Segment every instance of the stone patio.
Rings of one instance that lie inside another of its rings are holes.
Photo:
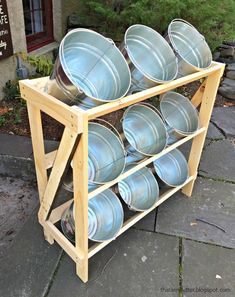
[[[37,221],[37,206],[30,215],[28,209],[26,221],[12,240],[5,249],[4,257],[0,260],[0,297],[76,297],[118,296],[131,297],[217,296],[234,297],[235,292],[235,150],[230,138],[235,137],[224,128],[217,128],[218,121],[213,118],[215,124],[211,123],[200,166],[199,177],[196,182],[192,198],[187,198],[179,192],[161,205],[140,222],[101,251],[90,260],[88,284],[83,284],[75,274],[75,266],[71,259],[55,244],[51,246],[43,239],[42,229]],[[32,196],[32,210],[37,196],[34,185],[21,180],[27,176],[18,176],[19,171],[15,176],[12,186],[12,192],[15,196],[19,195],[23,185],[26,192],[26,201]],[[31,155],[22,156],[14,155],[15,165],[19,161],[32,162]],[[2,179],[0,186],[1,197],[6,194],[6,180]],[[6,158],[10,154],[4,154],[2,148],[0,158]],[[8,141],[6,136],[0,135],[0,142],[5,136],[4,141]],[[23,174],[30,172],[26,168]],[[0,208],[2,202],[0,198]]]

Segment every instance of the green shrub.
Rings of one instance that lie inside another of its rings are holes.
[[[181,18],[186,20],[192,24],[204,35],[212,50],[213,50],[225,40],[235,39],[235,24],[234,20],[235,10],[235,1],[233,0],[174,0],[135,0],[131,1],[125,0],[99,0],[87,1],[83,0],[81,3],[83,13],[93,17],[103,33],[111,37],[115,40],[121,41],[127,27],[136,23],[140,23],[152,27],[162,34],[166,31],[168,25],[173,18]]]
[[[27,57],[27,61],[31,66],[35,67],[37,73],[41,76],[49,76],[51,73],[53,69],[54,65],[52,59],[49,58],[45,56],[34,56],[30,55],[28,56]]]
[[[0,128],[2,125],[3,127],[6,121],[6,119],[4,115],[0,115]]]
[[[20,96],[19,84],[18,80],[9,80],[8,82],[7,80],[5,87],[3,87],[4,99],[7,100],[11,100],[18,99]]]

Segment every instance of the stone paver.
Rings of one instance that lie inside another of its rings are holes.
[[[133,226],[133,228],[143,230],[154,232],[155,224],[156,214],[156,210],[154,210],[151,212],[145,217]]]
[[[18,178],[22,178],[26,180],[36,180],[36,177],[34,165],[32,148],[31,139],[27,137],[12,135],[4,134],[0,133],[0,175],[9,176]],[[50,152],[58,148],[58,141],[46,140],[45,143],[45,153]]]
[[[88,283],[84,284],[76,277],[75,272],[74,263],[69,259],[67,255],[63,257],[57,273],[50,290],[48,297],[68,296],[71,297],[79,296],[86,297],[100,296],[105,297],[117,297],[121,296],[130,297],[170,297],[178,296],[178,292],[166,293],[161,293],[164,288],[179,288],[179,278],[178,274],[179,266],[178,248],[179,244],[177,238],[131,229],[124,234],[95,256],[90,261],[90,279]]]
[[[25,180],[36,180],[36,176],[34,164],[33,160],[29,158],[25,158],[19,157],[21,158],[5,155],[0,155],[0,175],[7,176],[24,179]]]
[[[224,139],[224,136],[223,135],[216,126],[212,123],[210,123],[209,126],[207,133],[207,136],[205,136],[209,139]]]
[[[15,239],[14,242],[0,263],[0,297],[44,297],[57,266],[58,262],[60,259],[62,251],[55,243],[52,247],[44,240],[43,231],[37,220],[37,213],[38,209],[35,209],[30,218]]]
[[[37,191],[36,184],[31,182],[27,182],[20,179],[10,178],[0,176],[0,260],[7,251],[13,240],[24,224],[38,203],[38,195]]]
[[[164,203],[159,206],[156,225],[156,231],[167,234],[190,238],[195,240],[207,242],[229,247],[235,247],[235,185],[218,182],[206,179],[198,178],[196,182],[192,198],[188,198],[179,192]],[[224,230],[224,231],[216,227],[201,221],[197,221],[196,219],[203,220],[216,225]]]
[[[33,152],[31,138],[22,136],[12,135],[1,133],[0,134],[0,155],[6,155],[15,157],[26,158],[32,158],[32,154]],[[49,152],[58,148],[58,141],[46,140],[45,143],[45,152]]]
[[[235,98],[235,81],[233,79],[225,78],[224,78],[222,82],[220,87],[219,88],[219,92],[222,96],[227,98],[232,99],[234,100]],[[225,63],[227,62],[225,61],[224,61]],[[226,60],[228,59],[223,59]]]
[[[235,250],[227,249],[216,246],[196,242],[188,240],[183,240],[183,255],[182,268],[183,297],[203,297],[207,296],[220,297],[235,297]]]
[[[213,109],[213,111],[211,121],[215,123],[224,133],[227,137],[235,137],[235,106],[231,107],[217,107]]]
[[[0,133],[0,155],[7,155],[15,157],[29,158],[30,157],[32,153],[32,149],[31,138],[20,136],[4,134]]]
[[[202,155],[199,170],[200,174],[207,177],[235,182],[235,149],[229,140],[223,140],[217,141],[212,143],[206,147]]]

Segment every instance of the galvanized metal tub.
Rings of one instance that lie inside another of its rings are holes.
[[[127,144],[125,147],[126,153],[126,165],[137,162],[146,158],[148,157],[139,152],[134,149],[131,145]]]
[[[168,135],[165,127],[164,123],[159,115],[156,110],[152,109],[150,106],[143,104],[136,104],[126,109],[123,116],[122,123],[124,134],[127,140],[132,148],[128,147],[128,151],[132,150],[132,155],[136,151],[138,152],[138,156],[142,155],[144,159],[147,156],[152,156],[162,151],[166,147]]]
[[[152,172],[148,167],[144,167],[126,178],[118,183],[118,188],[120,195],[124,201],[129,207],[131,209],[137,211],[144,211],[150,208],[155,204],[158,199],[159,195],[159,189],[157,181]],[[125,172],[127,171],[135,166],[137,164],[130,164],[126,166]]]
[[[124,41],[120,47],[121,51],[126,59],[131,70],[132,82],[131,92],[139,91],[145,89],[173,80],[177,75],[178,70],[177,59],[172,49],[163,37],[153,29],[143,25],[137,24],[128,28],[125,34]]]
[[[94,31],[80,28],[71,31],[65,36],[60,45],[58,58],[55,65],[53,74],[51,76],[46,88],[48,93],[59,99],[72,104],[77,104],[83,108],[87,109],[107,102],[120,99],[126,94],[129,89],[131,81],[130,71],[126,61],[121,53],[112,40],[108,39]]]
[[[123,224],[124,215],[122,205],[120,201],[116,195],[112,191],[108,189],[89,200],[88,205],[88,237],[90,240],[100,242],[108,240],[114,239],[117,234],[120,230]],[[70,206],[64,213],[62,216],[61,223],[62,230],[66,237],[70,240],[74,242],[75,238],[74,203],[72,202]]]
[[[68,170],[68,171],[62,181],[62,185],[65,190],[72,193],[74,192],[73,181],[73,174],[72,170]],[[88,182],[88,192],[90,192],[94,190],[100,186],[91,182]]]
[[[162,115],[164,119],[167,124],[167,130],[169,135],[168,144],[171,144],[183,137],[191,134],[195,132],[199,129],[199,117],[197,109],[193,105],[189,99],[178,93],[171,91],[166,93],[161,97],[160,104],[160,110]]]
[[[98,123],[90,122],[88,126],[88,178],[89,182],[96,184],[103,184],[107,182],[111,181],[117,178],[123,171],[125,167],[125,150],[121,141],[118,136],[108,128]]]
[[[111,181],[117,178],[124,171],[126,162],[126,154],[124,146],[121,137],[115,128],[109,123],[101,119],[97,119],[98,121],[105,122],[106,126],[99,123],[93,122],[89,122],[88,127],[88,191],[90,192],[97,188],[101,185]],[[69,170],[64,178],[62,182],[63,188],[70,192],[73,192],[73,175],[71,170]],[[116,134],[106,127],[107,125],[113,128]],[[71,168],[75,165],[71,162]]]
[[[168,35],[165,39],[169,40],[175,52],[178,59],[178,77],[187,75],[207,68],[211,66],[212,60],[212,55],[209,47],[205,40],[204,36],[199,33],[191,24],[184,20],[180,19],[173,19],[168,28]]]
[[[166,186],[175,187],[176,187],[184,183],[185,183],[189,176],[188,164],[186,159],[182,153],[177,149],[174,149],[168,153],[163,156],[159,158],[153,162],[155,171],[160,179]]]

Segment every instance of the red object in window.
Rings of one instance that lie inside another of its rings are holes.
[[[23,0],[24,15],[25,25],[25,29],[27,45],[28,52],[35,50],[54,41],[53,34],[53,13],[52,0]]]

